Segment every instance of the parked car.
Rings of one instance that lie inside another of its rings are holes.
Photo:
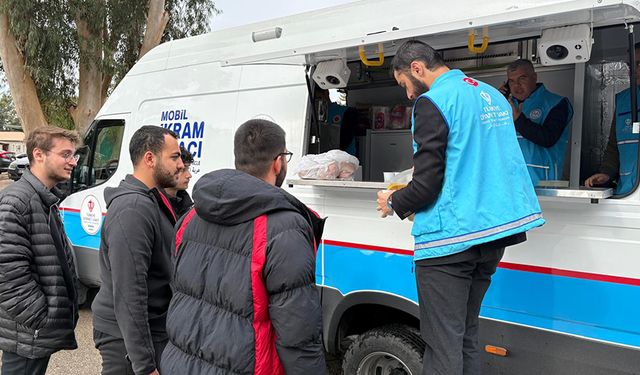
[[[16,181],[20,179],[25,169],[29,167],[29,161],[26,154],[20,154],[14,161],[10,163],[7,169],[9,176],[12,180]]]
[[[3,172],[7,171],[8,166],[16,159],[15,154],[15,153],[8,151],[0,151],[0,173]]]

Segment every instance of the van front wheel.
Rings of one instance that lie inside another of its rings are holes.
[[[349,347],[344,357],[343,364],[344,375],[367,375],[371,374],[390,375],[420,375],[422,370],[422,361],[425,345],[416,329],[401,325],[390,325],[372,329],[357,337]]]

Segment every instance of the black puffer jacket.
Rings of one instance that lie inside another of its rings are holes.
[[[62,193],[57,189],[48,190],[28,169],[21,179],[5,188],[0,194],[0,349],[30,358],[43,358],[59,350],[77,348],[74,331],[77,320],[77,280],[70,244],[64,233],[57,206]]]
[[[176,243],[178,247],[173,284],[174,291],[167,319],[167,330],[170,341],[163,353],[160,369],[163,375],[178,374],[254,374],[258,375],[297,374],[325,374],[324,352],[322,343],[321,308],[319,293],[315,285],[315,239],[319,240],[323,222],[295,198],[284,191],[247,174],[234,170],[222,170],[207,174],[199,180],[194,189],[195,210],[189,212],[177,225]]]

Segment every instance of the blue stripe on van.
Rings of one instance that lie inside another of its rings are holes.
[[[499,268],[493,278],[492,284],[484,300],[481,312],[482,317],[494,319],[631,346],[640,347],[640,325],[637,320],[640,315],[640,290],[639,286]],[[318,264],[324,258],[324,276],[320,263],[317,269],[318,282],[324,281],[325,286],[336,288],[343,294],[361,290],[375,290],[398,295],[418,303],[413,260],[411,256],[325,244],[323,248],[324,255],[319,255]]]
[[[101,231],[94,235],[87,234],[83,229],[81,224],[79,212],[75,212],[67,210],[62,211],[65,231],[72,244],[78,247],[82,247],[99,250],[100,244],[100,237]]]

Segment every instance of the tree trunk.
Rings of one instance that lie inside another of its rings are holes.
[[[169,19],[169,13],[165,9],[165,0],[149,0],[149,4],[146,22],[146,26],[143,43],[140,50],[138,59],[140,59],[153,48],[160,44],[160,42]]]
[[[112,80],[114,75],[103,73],[102,85],[101,90],[101,105],[104,105],[105,102],[108,97],[108,91],[111,85]]]
[[[0,13],[0,57],[18,117],[26,136],[34,129],[38,127],[47,125],[47,121],[42,109],[37,93],[35,84],[30,74],[27,69],[24,57],[19,50],[15,39],[9,27],[9,21],[8,16],[4,13]]]
[[[88,26],[87,21],[77,17],[76,21],[80,52],[78,96],[78,101],[77,105],[70,107],[69,110],[79,134],[84,135],[88,127],[95,118],[103,103],[102,97],[103,75],[100,68],[102,60],[102,38],[101,34],[92,33]]]

